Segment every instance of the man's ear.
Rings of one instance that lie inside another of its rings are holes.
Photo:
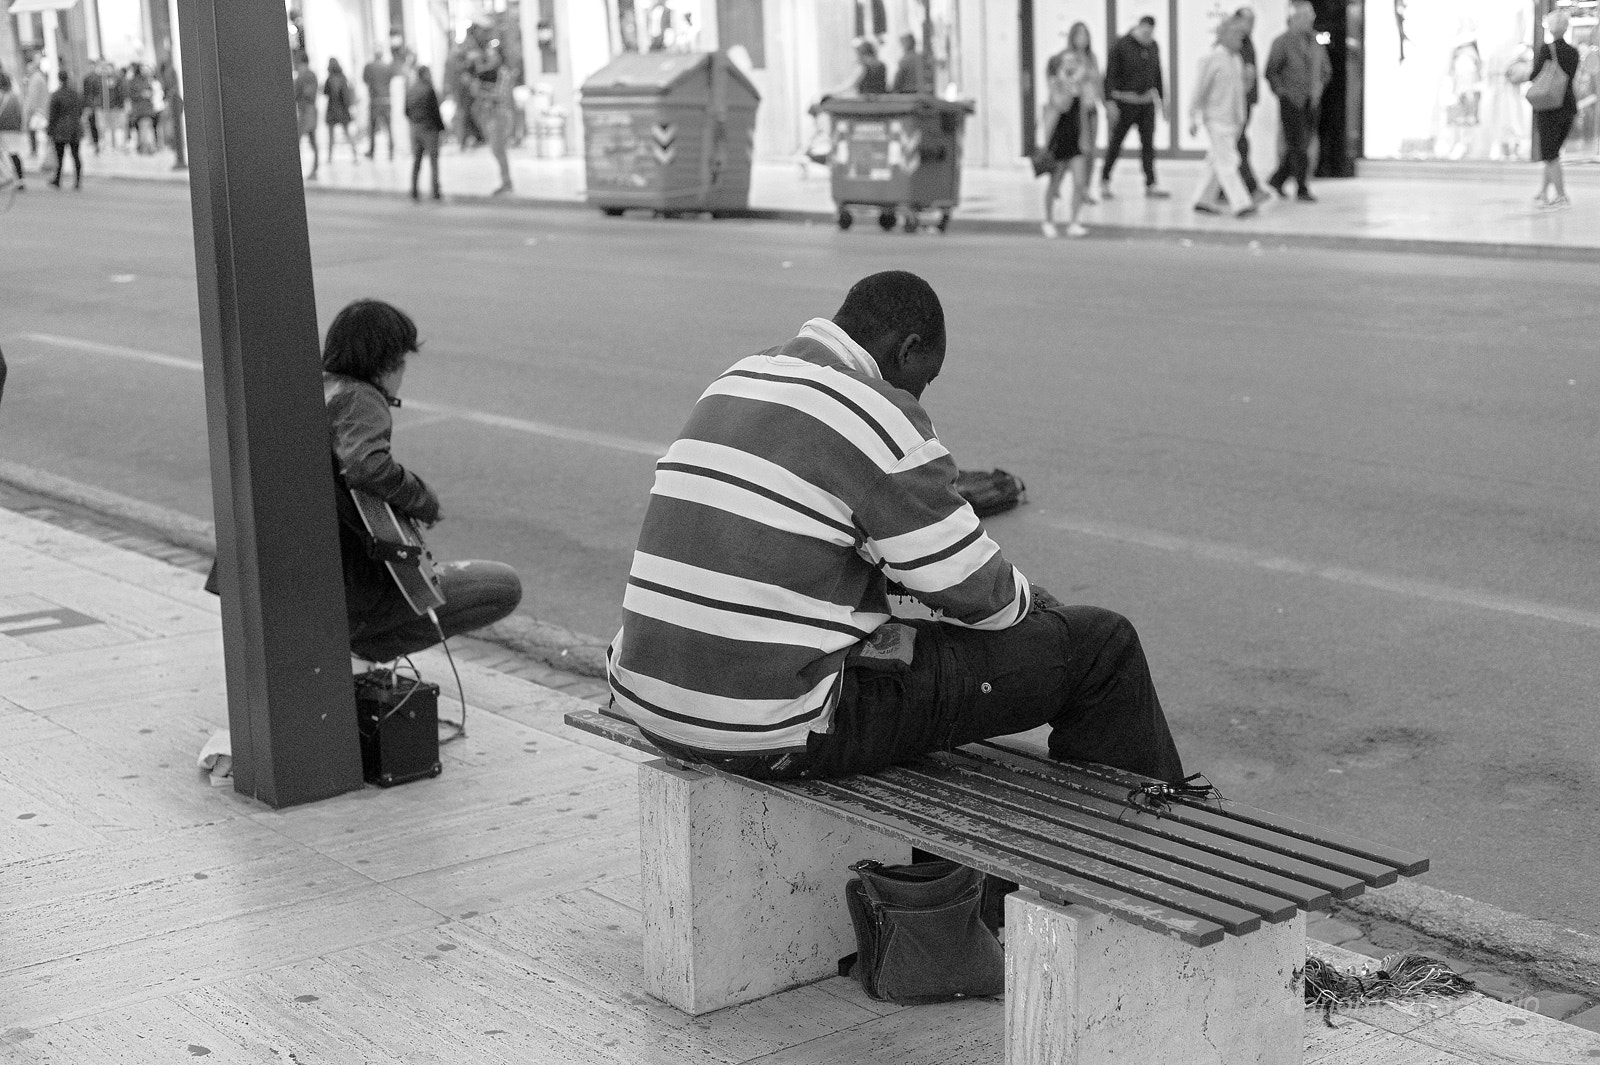
[[[902,367],[906,365],[913,349],[923,341],[919,334],[913,333],[908,335],[902,340],[895,353],[895,365]]]

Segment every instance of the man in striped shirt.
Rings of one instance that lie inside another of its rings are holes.
[[[957,469],[918,400],[945,360],[944,314],[932,287],[914,274],[894,270],[866,277],[852,288],[833,319],[812,318],[790,342],[740,361],[710,385],[658,467],[624,599],[624,623],[607,653],[614,703],[668,752],[760,777],[831,776],[874,769],[924,753],[1050,724],[1052,755],[1107,763],[1177,783],[1184,774],[1135,632],[1125,618],[1095,607],[1064,607],[1008,563],[954,486]]]

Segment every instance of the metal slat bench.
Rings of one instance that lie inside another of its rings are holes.
[[[1099,765],[1055,762],[990,741],[876,772],[833,780],[764,782],[663,758],[640,766],[641,853],[646,973],[650,992],[690,1014],[705,1013],[831,975],[837,959],[855,946],[842,896],[847,864],[869,856],[887,864],[909,860],[914,847],[1021,884],[1006,900],[1006,1063],[1016,1065],[1162,1062],[1291,1065],[1301,1060],[1305,912],[1427,870],[1427,858],[1224,799],[1177,798],[1155,809],[1131,795],[1150,779]],[[628,721],[585,710],[566,714],[566,724],[645,752],[662,754]]]

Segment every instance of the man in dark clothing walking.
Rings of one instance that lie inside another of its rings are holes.
[[[99,67],[100,59],[91,64],[88,72],[82,80],[81,92],[85,109],[84,114],[95,154],[99,155],[101,135],[98,114],[103,105],[104,92]]]
[[[65,156],[70,153],[74,166],[74,189],[81,189],[81,168],[80,145],[82,134],[83,99],[75,87],[69,74],[64,69],[59,76],[59,88],[49,97],[48,107],[47,132],[54,146],[56,161],[55,173],[48,184],[59,189],[64,173]]]
[[[375,49],[373,59],[364,66],[362,76],[368,93],[369,107],[369,147],[365,158],[374,159],[377,133],[381,127],[388,139],[389,159],[394,159],[394,140],[391,117],[391,83],[395,72],[393,65],[384,61],[382,49]]]
[[[1316,40],[1313,28],[1314,10],[1310,0],[1295,0],[1291,5],[1288,28],[1272,43],[1265,69],[1267,81],[1279,99],[1284,146],[1279,166],[1268,183],[1279,196],[1285,196],[1284,185],[1292,176],[1297,184],[1297,201],[1316,202],[1307,185],[1310,140],[1317,127],[1320,101],[1332,74],[1331,65],[1324,46]]]
[[[1159,46],[1154,41],[1155,18],[1145,15],[1130,32],[1115,43],[1109,52],[1104,83],[1106,102],[1111,129],[1101,176],[1101,196],[1106,199],[1113,198],[1110,183],[1112,170],[1119,157],[1122,144],[1131,128],[1138,127],[1147,198],[1166,199],[1171,195],[1157,186],[1155,172],[1155,127],[1158,106],[1165,110],[1164,87],[1160,64]]]
[[[414,201],[420,199],[418,185],[424,156],[430,161],[432,181],[432,199],[441,199],[438,159],[441,134],[445,127],[437,94],[432,83],[430,69],[424,65],[416,68],[414,80],[406,94],[405,111],[410,127],[413,158],[410,196]]]

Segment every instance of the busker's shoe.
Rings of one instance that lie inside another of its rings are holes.
[[[1066,233],[1069,238],[1081,238],[1086,237],[1089,233],[1089,229],[1080,223],[1074,222],[1067,227]]]
[[[1254,216],[1258,214],[1258,208],[1252,204],[1233,213],[1234,219],[1243,219]]]
[[[1198,202],[1193,205],[1193,210],[1198,213],[1217,215],[1222,213],[1218,207],[1210,203],[1202,202]]]
[[[1041,224],[1041,231],[1044,237],[1048,239],[1056,239],[1059,235],[1059,231],[1057,226],[1051,222],[1045,222]]]
[[[1171,198],[1171,193],[1155,185],[1148,185],[1145,190],[1146,199],[1167,199]]]

